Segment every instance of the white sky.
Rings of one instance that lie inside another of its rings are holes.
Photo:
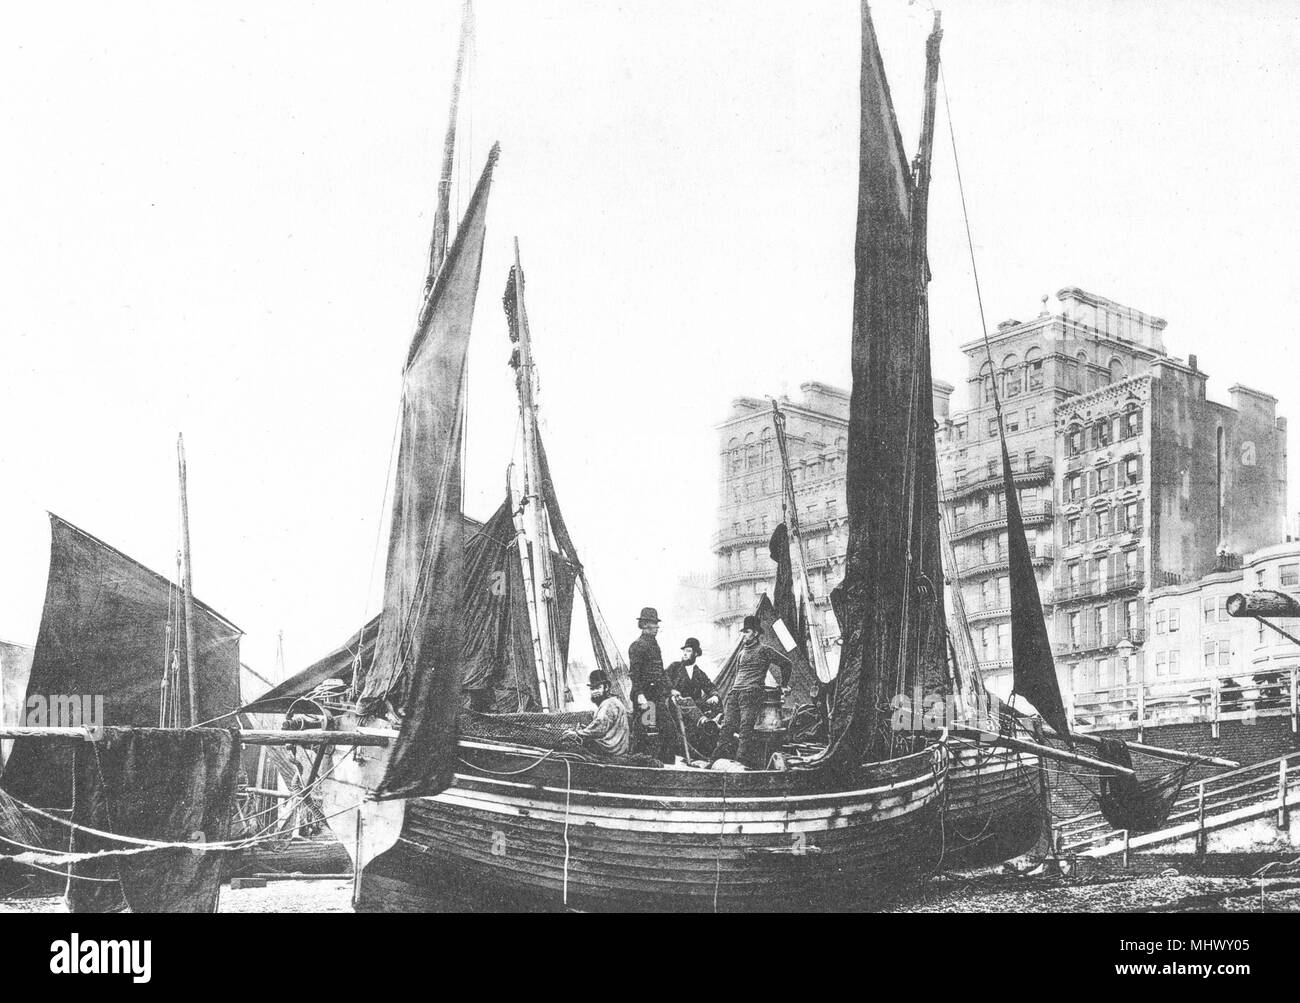
[[[31,643],[40,624],[51,509],[164,573],[175,567],[175,432],[187,435],[196,591],[246,630],[245,661],[270,672],[280,628],[291,671],[341,641],[377,608],[383,562],[368,588],[377,539],[386,540],[388,511],[380,506],[404,359],[422,283],[460,3],[14,3],[0,11],[0,121],[6,154],[0,197],[0,637]],[[472,357],[468,511],[484,518],[500,500],[516,417],[500,298],[515,234],[522,242],[551,459],[566,512],[611,625],[626,644],[641,605],[670,606],[678,574],[711,567],[718,423],[735,395],[791,391],[808,378],[847,383],[857,148],[858,5],[854,2],[479,0],[468,188],[493,138],[502,141]],[[1298,417],[1291,305],[1297,298],[1294,246],[1300,196],[1300,6],[1288,0],[955,0],[945,8],[944,56],[989,322],[1035,315],[1041,295],[1074,284],[1169,319],[1169,350],[1197,354],[1218,399],[1238,380],[1279,395],[1281,413]],[[935,375],[957,382],[965,375],[956,345],[978,335],[978,318],[942,108],[930,234]],[[878,0],[873,10],[907,143],[917,134],[928,11],[900,0]]]

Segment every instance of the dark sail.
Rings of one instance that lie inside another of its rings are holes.
[[[560,507],[543,440],[539,434],[537,441],[541,493],[552,532],[562,561],[554,563],[558,574],[571,579],[566,585],[562,576],[560,588],[567,596],[567,602],[562,605],[563,653],[567,664],[568,642],[571,625],[574,581],[582,593],[587,613],[588,632],[598,667],[606,672],[615,687],[627,701],[630,694],[630,675],[626,662],[599,620],[599,613],[592,591]]]
[[[866,2],[862,4],[861,141],[847,481],[848,541],[845,578],[835,597],[844,637],[826,766],[849,766],[891,755],[895,744],[889,729],[889,703],[894,695],[920,687],[927,692],[946,691],[944,624],[927,305],[926,214],[941,32],[937,24],[928,42],[924,121],[915,176],[907,164],[870,15]]]
[[[769,541],[769,552],[771,560],[777,565],[773,594],[773,603],[776,615],[785,623],[797,645],[800,652],[806,659],[808,653],[804,650],[807,634],[806,611],[798,607],[794,591],[793,563],[791,558],[789,533],[785,524],[780,523]]]
[[[404,712],[402,727],[377,797],[388,798],[437,793],[449,784],[455,760],[456,717],[459,706],[463,602],[464,533],[460,509],[467,349],[481,270],[489,187],[498,152],[494,148],[471,200],[466,216],[421,314],[405,368],[401,443],[398,457],[382,619],[373,666],[355,683],[360,711],[373,714],[391,703]]]
[[[1025,534],[1020,506],[1005,439],[1002,438],[1002,452],[1007,521],[1014,691],[1031,703],[1047,723],[1069,744],[1069,726],[1060,691],[1037,583]]]
[[[169,648],[167,627],[179,595],[179,587],[108,545],[52,514],[52,543],[45,602],[26,692],[29,707],[37,697],[48,706],[58,697],[104,697],[104,725],[155,729],[159,724],[161,682]],[[230,725],[228,717],[240,707],[240,629],[196,600],[197,705],[200,722]],[[16,797],[42,807],[70,807],[73,749],[66,743],[21,738],[15,741],[4,779],[6,789]],[[178,700],[188,704],[188,672],[182,643]]]
[[[762,629],[760,641],[778,651],[785,652],[792,662],[792,670],[789,681],[790,691],[785,700],[785,706],[790,710],[810,702],[812,689],[816,683],[816,677],[801,649],[788,652],[773,628],[779,618],[775,607],[769,597],[763,594],[754,613],[759,619]],[[714,681],[721,697],[725,698],[733,683],[739,666],[740,645],[738,642],[723,665]]]

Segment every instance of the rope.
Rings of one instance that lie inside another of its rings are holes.
[[[723,840],[725,832],[726,789],[727,775],[724,771],[722,776],[721,801],[722,805],[720,826],[717,852],[715,856],[715,884],[713,896],[713,911],[715,915],[718,910],[718,903],[721,875],[721,860],[723,848]]]

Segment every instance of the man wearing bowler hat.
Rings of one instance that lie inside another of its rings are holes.
[[[703,654],[699,640],[690,636],[682,643],[681,659],[670,664],[666,670],[668,690],[682,718],[687,738],[693,750],[702,755],[710,755],[716,742],[717,730],[716,718],[721,708],[716,687],[696,661]],[[681,745],[681,736],[675,733],[673,737],[676,747]]]
[[[671,716],[669,696],[662,656],[656,637],[660,622],[656,608],[644,607],[638,619],[641,635],[631,644],[628,654],[633,708],[632,727],[632,752],[652,755],[666,763],[674,762],[672,730],[676,726]]]
[[[747,767],[762,769],[766,764],[752,762],[753,746],[753,728],[764,703],[767,676],[770,668],[775,667],[781,672],[781,688],[786,691],[792,671],[792,662],[782,653],[761,641],[762,626],[758,616],[747,616],[743,621],[738,667],[726,700],[717,756],[724,759],[734,750],[736,758]]]

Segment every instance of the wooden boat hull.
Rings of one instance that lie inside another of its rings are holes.
[[[957,868],[987,866],[1030,853],[1043,837],[1046,817],[1045,788],[1040,760],[1031,755],[967,742],[954,742],[951,748],[944,814],[944,866]]]
[[[367,864],[360,877],[354,905],[361,911],[517,910],[686,911],[780,911],[867,909],[937,866],[947,755],[939,749],[863,768],[856,776],[832,786],[816,771],[730,773],[617,766],[560,760],[540,751],[484,742],[461,741],[462,769],[451,788],[438,796],[407,800],[401,830],[392,846]]]

